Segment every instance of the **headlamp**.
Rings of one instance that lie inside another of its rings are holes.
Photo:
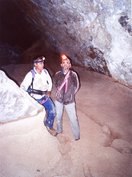
[[[67,56],[64,54],[61,55],[62,60],[65,59],[67,59]]]

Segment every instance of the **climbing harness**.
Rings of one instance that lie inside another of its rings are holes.
[[[27,91],[29,94],[30,96],[33,92],[33,94],[43,95],[46,95],[47,93],[47,91],[37,90],[38,89],[33,89],[33,84],[35,76],[35,72],[32,68],[31,72],[32,74],[32,79],[31,83],[28,88]]]

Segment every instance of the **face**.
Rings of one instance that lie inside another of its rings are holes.
[[[40,63],[36,63],[34,64],[35,68],[39,73],[43,70],[44,66],[44,62],[38,62]]]
[[[71,64],[69,59],[65,59],[63,60],[62,61],[61,66],[65,72],[66,71],[69,70],[71,68]]]

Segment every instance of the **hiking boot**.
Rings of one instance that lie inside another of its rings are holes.
[[[57,134],[56,130],[53,128],[49,128],[47,125],[46,127],[48,131],[52,136],[56,136]]]
[[[75,137],[75,141],[81,140],[80,139],[80,137],[76,138]]]

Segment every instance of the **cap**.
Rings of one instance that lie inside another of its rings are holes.
[[[38,58],[34,60],[34,63],[37,63],[44,62],[45,58],[43,55],[42,57],[38,57]]]

